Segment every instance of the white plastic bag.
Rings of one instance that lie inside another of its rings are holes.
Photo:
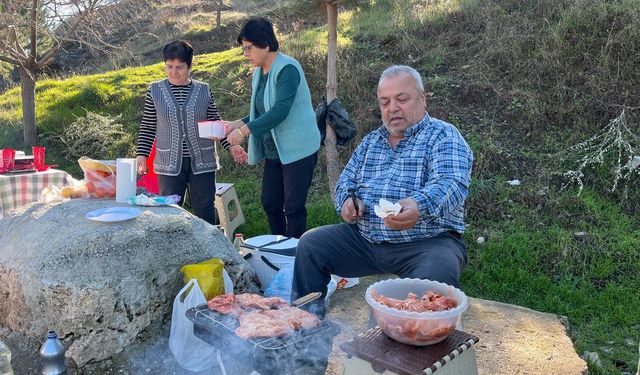
[[[185,315],[186,311],[190,308],[203,304],[207,302],[198,284],[196,279],[191,279],[180,291],[174,300],[169,345],[171,351],[174,357],[181,367],[187,370],[196,372],[204,370],[209,368],[215,364],[214,358],[216,349],[195,336],[193,332],[193,324]]]
[[[224,293],[227,294],[232,294],[234,291],[234,286],[233,281],[230,277],[226,270],[227,269],[223,269]]]

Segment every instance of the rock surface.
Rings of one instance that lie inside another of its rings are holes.
[[[182,276],[179,271],[182,265],[197,262],[214,257],[222,259],[228,272],[235,283],[236,292],[256,292],[257,288],[252,279],[254,272],[219,230],[178,207],[140,207],[142,214],[135,219],[116,223],[97,223],[84,218],[87,212],[106,207],[123,206],[112,200],[91,200],[75,199],[58,204],[32,204],[12,213],[0,221],[0,325],[33,339],[42,340],[49,329],[55,329],[68,347],[67,354],[80,368],[88,362],[106,359],[121,351],[139,337],[154,337],[153,332],[170,314],[174,297],[180,289]]]
[[[545,374],[568,375],[587,374],[587,365],[575,352],[562,318],[553,314],[544,313],[513,305],[473,298],[470,298],[469,309],[462,315],[463,330],[479,337],[481,341],[475,346],[478,370],[478,374],[497,375],[527,374],[532,375]],[[327,375],[343,375],[342,360],[346,354],[338,347],[341,343],[368,329],[369,319],[369,308],[364,298],[366,288],[379,279],[391,277],[389,276],[360,278],[360,284],[350,289],[335,291],[328,312],[329,318],[340,323],[342,331],[334,340],[334,344]]]

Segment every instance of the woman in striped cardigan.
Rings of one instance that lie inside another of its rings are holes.
[[[211,224],[215,223],[214,203],[215,195],[215,173],[220,167],[214,140],[199,137],[197,122],[204,120],[220,120],[219,112],[208,84],[190,78],[193,54],[193,49],[187,42],[179,40],[168,44],[162,49],[167,79],[151,83],[147,92],[137,145],[137,167],[140,174],[147,173],[146,160],[150,153],[154,140],[156,144],[156,155],[154,161],[154,170],[158,176],[161,196],[177,194],[183,198],[188,186],[190,190],[190,202],[195,214]],[[247,154],[241,146],[229,144],[224,138],[221,142],[224,148],[229,150],[236,162],[246,162]]]

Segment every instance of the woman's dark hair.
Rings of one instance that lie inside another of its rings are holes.
[[[268,20],[262,17],[256,17],[248,20],[242,27],[237,38],[237,43],[241,44],[243,40],[249,41],[258,47],[261,48],[269,47],[269,51],[275,52],[280,47],[275,35],[272,23]]]
[[[163,57],[165,62],[168,60],[178,59],[183,62],[187,63],[188,67],[191,67],[192,63],[193,55],[193,49],[190,44],[183,40],[177,40],[169,43],[164,46],[163,51]]]

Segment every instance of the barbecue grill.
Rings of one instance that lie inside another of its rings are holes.
[[[324,374],[332,348],[333,337],[339,333],[340,329],[337,324],[329,320],[322,320],[321,324],[311,329],[302,329],[282,337],[262,337],[250,339],[244,339],[237,336],[234,330],[240,325],[237,318],[211,310],[204,304],[190,309],[186,313],[186,317],[194,323],[194,335],[220,350],[226,364],[233,362],[237,365],[250,365],[252,369],[263,375],[279,374]]]

